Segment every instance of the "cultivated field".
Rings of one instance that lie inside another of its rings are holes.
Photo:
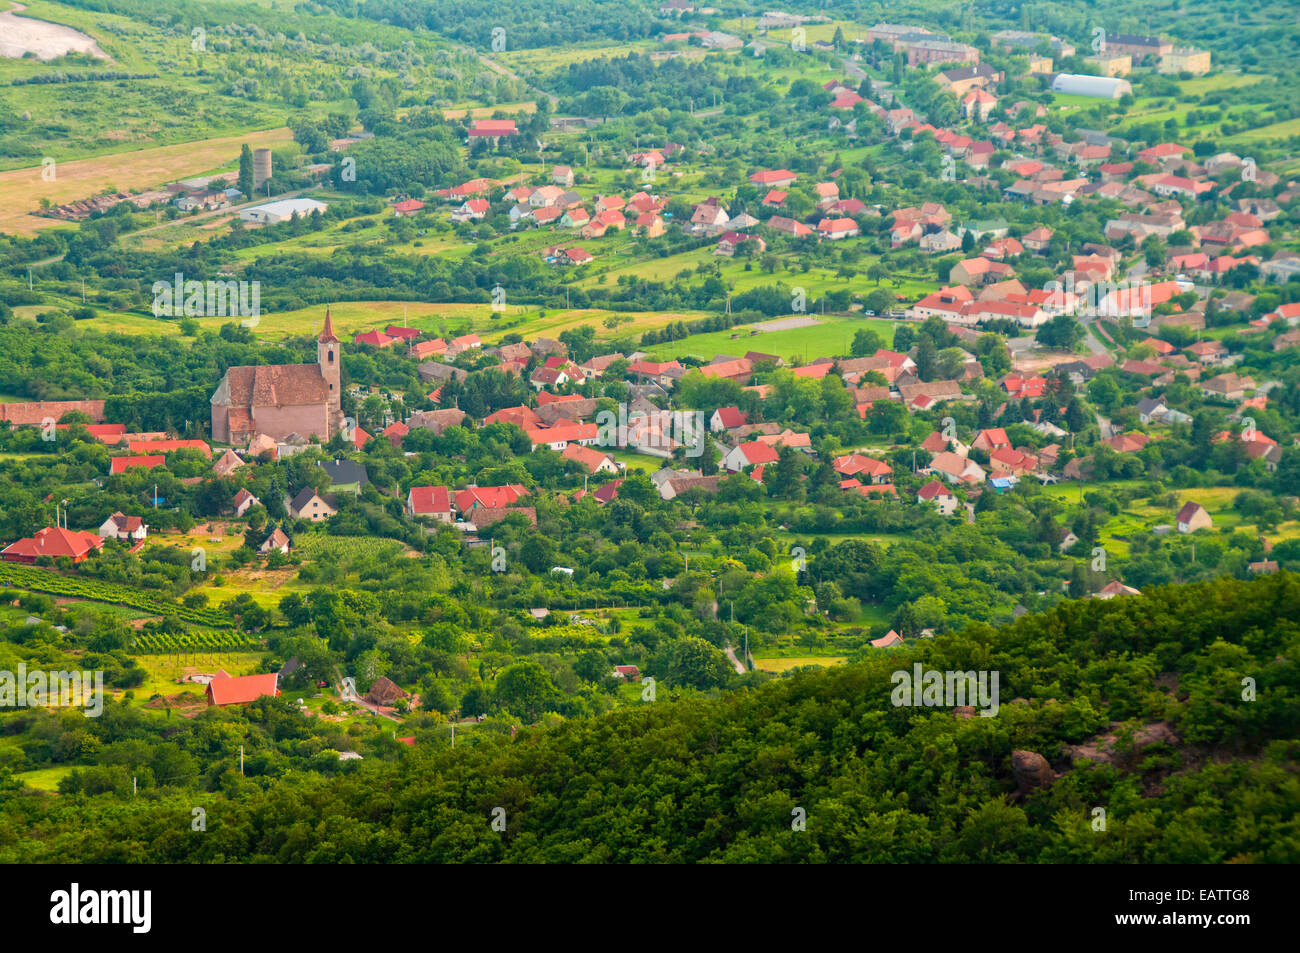
[[[34,216],[44,198],[57,205],[88,198],[112,189],[123,191],[144,191],[179,179],[203,174],[230,167],[237,162],[241,147],[246,143],[252,148],[281,144],[291,140],[291,133],[287,126],[243,135],[216,138],[71,161],[55,164],[52,181],[45,181],[43,166],[0,172],[0,232],[30,235],[41,229],[68,223],[57,219]]]

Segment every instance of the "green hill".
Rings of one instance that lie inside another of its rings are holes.
[[[222,778],[219,792],[125,798],[39,795],[9,796],[0,809],[0,862],[78,858],[89,861],[648,862],[1294,862],[1300,859],[1299,705],[1300,577],[1283,574],[1246,582],[1230,580],[1155,590],[1145,596],[1077,602],[999,630],[979,625],[912,650],[828,671],[810,671],[713,699],[672,701],[664,684],[652,704],[452,750],[415,747],[399,764],[364,763],[342,777]],[[1001,704],[995,717],[891,704],[892,672],[922,667],[998,672]],[[207,832],[189,830],[194,803],[207,810]],[[1098,748],[1097,761],[1078,758],[1071,745]],[[1243,700],[1243,679],[1254,679],[1254,700]]]

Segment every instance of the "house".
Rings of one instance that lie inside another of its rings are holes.
[[[394,217],[410,216],[426,207],[422,201],[414,199],[407,199],[393,204]]]
[[[794,183],[798,177],[796,173],[783,169],[778,170],[761,170],[750,175],[749,179],[752,184],[774,188],[784,188]]]
[[[490,204],[488,200],[483,198],[474,198],[466,201],[451,213],[450,218],[452,222],[462,223],[472,221],[480,221],[485,218],[490,210]]]
[[[287,508],[291,517],[295,519],[307,519],[313,522],[324,521],[337,514],[337,509],[330,500],[329,495],[324,497],[317,495],[311,487],[305,487],[289,502]]]
[[[999,428],[981,430],[971,444],[972,448],[987,452],[991,452],[998,449],[1009,449],[1011,444],[1004,429]]]
[[[213,463],[213,471],[216,476],[223,477],[228,475],[235,470],[245,465],[243,460],[235,453],[233,449],[228,449]]]
[[[514,120],[494,119],[478,119],[467,132],[470,139],[479,138],[491,139],[494,143],[502,137],[516,135],[518,131]]]
[[[241,488],[235,495],[233,499],[234,515],[238,518],[242,518],[252,506],[261,505],[259,499],[246,488]]]
[[[980,484],[984,482],[987,475],[985,470],[969,458],[947,451],[933,455],[928,471],[942,476],[951,483]]]
[[[1220,341],[1211,339],[1197,342],[1186,349],[1188,356],[1205,366],[1223,364],[1228,354],[1226,346]]]
[[[982,257],[977,257],[959,262],[951,269],[948,277],[949,283],[967,286],[975,286],[1015,276],[1015,271],[1010,265]]]
[[[903,638],[895,631],[892,628],[886,635],[878,639],[870,640],[871,646],[877,648],[888,648],[898,646],[904,644]]]
[[[0,559],[10,562],[33,564],[43,557],[54,559],[65,557],[76,563],[82,562],[92,553],[102,550],[104,540],[100,535],[84,531],[73,531],[60,527],[47,527],[38,531],[31,537],[17,540],[0,552]]]
[[[365,467],[348,459],[338,459],[317,464],[330,478],[332,487],[344,489],[361,488],[370,482]]]
[[[1250,377],[1241,377],[1235,372],[1226,372],[1201,383],[1201,389],[1204,396],[1208,398],[1225,399],[1229,401],[1239,401],[1245,397],[1246,391],[1255,389],[1255,382]]]
[[[469,516],[469,521],[476,532],[489,528],[504,519],[514,516],[522,516],[531,526],[536,526],[536,509],[532,507],[482,507],[474,510]]]
[[[1067,528],[1060,531],[1060,539],[1058,543],[1058,552],[1063,554],[1072,548],[1078,541],[1077,535]]]
[[[422,486],[409,488],[404,511],[411,517],[430,517],[441,522],[449,524],[453,522],[453,507],[450,493],[446,486]]]
[[[113,457],[110,462],[110,475],[119,475],[132,468],[141,467],[151,470],[165,465],[165,457],[161,455],[143,455],[139,456],[125,456]]]
[[[564,165],[555,165],[552,170],[551,177],[553,185],[567,188],[571,188],[574,184],[575,179],[573,170],[570,166]]]
[[[211,432],[214,442],[244,444],[258,434],[266,434],[279,441],[294,432],[307,436],[316,435],[326,442],[342,429],[344,423],[341,408],[341,345],[333,331],[330,314],[327,307],[323,328],[317,339],[317,362],[313,364],[240,366],[229,368],[211,398]]]
[[[1212,520],[1209,514],[1201,505],[1188,500],[1179,511],[1176,518],[1177,531],[1181,533],[1190,533],[1202,529],[1209,529],[1212,525]]]
[[[223,670],[219,670],[207,685],[206,696],[209,705],[218,706],[250,703],[263,696],[275,696],[279,695],[278,684],[279,673],[272,673],[234,677],[230,676]]]
[[[1092,598],[1094,598],[1106,600],[1125,595],[1141,595],[1140,590],[1126,585],[1118,580],[1113,580],[1097,592],[1092,594]]]
[[[773,216],[766,221],[767,227],[795,238],[800,238],[814,234],[814,230],[809,226],[794,219],[782,216]]]
[[[888,464],[870,457],[856,453],[852,453],[836,458],[833,462],[834,471],[844,477],[866,477],[869,483],[880,485],[890,483],[892,479],[892,467]]]
[[[741,426],[748,423],[747,415],[735,406],[718,408],[710,418],[709,429],[715,432]]]
[[[260,546],[258,552],[264,555],[268,554],[273,551],[277,551],[283,554],[287,554],[291,546],[291,541],[281,528],[276,527],[271,533],[265,541]]]
[[[611,455],[590,448],[577,443],[568,443],[560,453],[565,459],[577,462],[590,473],[605,473],[616,474],[621,472],[621,468]]]
[[[378,330],[373,330],[354,334],[354,344],[359,345],[366,345],[377,348],[384,348],[390,346],[395,343],[395,339]]]
[[[943,253],[955,251],[961,248],[961,239],[948,229],[942,229],[938,231],[922,235],[918,242],[920,250],[929,253]]]
[[[941,483],[937,480],[931,480],[924,485],[918,493],[918,502],[925,503],[934,503],[941,515],[945,516],[952,515],[959,507],[959,499],[953,494]]]
[[[515,484],[493,487],[471,487],[454,492],[456,510],[465,518],[480,510],[499,510],[504,509],[526,496],[528,491],[524,486]]]
[[[776,449],[758,440],[751,442],[739,444],[725,455],[723,462],[725,468],[733,472],[739,472],[749,467],[778,462],[779,454]]]
[[[106,539],[133,540],[141,540],[146,538],[148,529],[139,516],[127,516],[119,511],[112,514],[100,527],[98,532],[100,536]]]
[[[852,218],[843,217],[839,218],[823,218],[817,225],[818,236],[830,240],[837,240],[854,237],[860,234],[860,230],[856,222]]]

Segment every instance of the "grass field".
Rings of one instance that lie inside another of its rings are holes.
[[[74,766],[64,765],[17,773],[14,777],[30,787],[41,791],[56,792],[60,781],[73,770]]]
[[[887,346],[892,343],[897,321],[828,315],[812,315],[821,324],[787,330],[750,332],[756,329],[750,325],[739,325],[727,331],[698,334],[668,344],[653,346],[649,350],[662,360],[690,356],[710,360],[717,354],[740,356],[751,350],[778,355],[786,359],[796,358],[802,362],[825,356],[848,354],[854,334],[860,329],[869,328],[877,332]]]
[[[137,705],[142,704],[155,695],[173,696],[181,692],[202,696],[205,692],[205,686],[191,682],[182,683],[178,681],[184,674],[201,673],[215,673],[219,668],[234,676],[252,674],[256,671],[262,657],[261,652],[231,652],[186,654],[180,657],[165,655],[144,655],[135,657],[137,662],[146,672],[146,681],[132,691]],[[112,693],[120,699],[122,692]]]
[[[43,180],[41,166],[0,172],[0,232],[29,235],[40,229],[69,223],[30,214],[39,210],[41,198],[48,198],[53,206],[88,198],[112,188],[122,191],[143,191],[180,179],[235,166],[244,143],[253,148],[286,143],[292,139],[287,126],[245,134],[56,163],[53,181]]]

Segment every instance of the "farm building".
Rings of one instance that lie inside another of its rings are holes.
[[[1070,95],[1080,95],[1101,98],[1118,99],[1126,93],[1132,94],[1131,84],[1126,80],[1118,78],[1078,74],[1062,74],[1054,76],[1050,91]]]
[[[308,216],[315,211],[323,213],[328,209],[327,204],[310,198],[296,198],[282,200],[244,209],[239,212],[240,219],[246,222],[271,225],[291,220],[295,216]]]

